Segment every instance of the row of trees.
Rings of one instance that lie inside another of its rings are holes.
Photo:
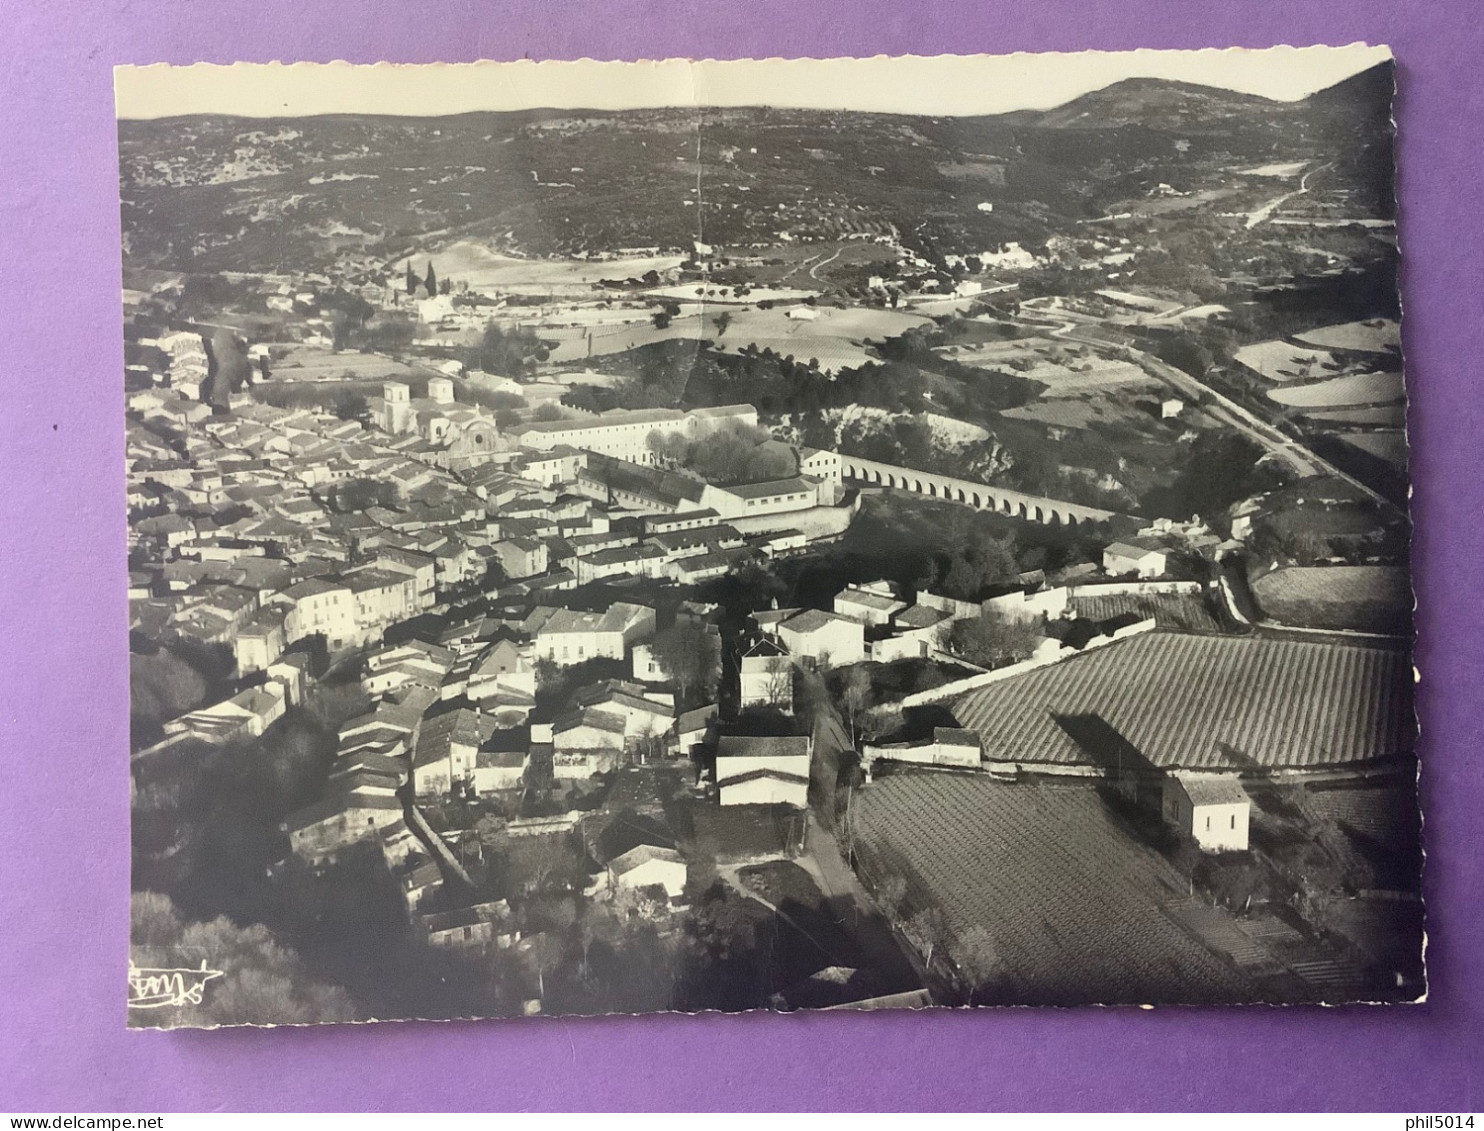
[[[646,443],[662,464],[689,469],[708,482],[725,485],[781,479],[797,473],[797,462],[789,450],[779,445],[766,443],[772,438],[764,429],[733,425],[693,442],[681,433],[652,431]]]

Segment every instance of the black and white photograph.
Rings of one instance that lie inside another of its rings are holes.
[[[1414,692],[1411,545],[1390,51],[1362,46],[794,60],[137,66],[116,69],[124,329],[132,844],[127,1023],[148,1028],[753,1010],[1415,1003],[1426,997]]]

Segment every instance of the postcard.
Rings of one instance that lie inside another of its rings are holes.
[[[189,1027],[682,1011],[1413,1002],[1425,998],[1404,392],[1394,197],[1393,59],[1385,47],[817,60],[121,67],[116,74],[122,224],[131,693],[132,917],[126,1016],[132,1027]]]

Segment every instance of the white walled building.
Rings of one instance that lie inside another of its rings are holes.
[[[723,736],[718,742],[716,761],[716,783],[722,805],[749,804],[785,804],[800,808],[806,808],[813,741],[807,736],[767,737],[755,736]]]
[[[1162,797],[1162,811],[1166,820],[1182,833],[1191,836],[1203,851],[1210,853],[1248,850],[1251,801],[1237,780],[1230,777],[1198,777],[1177,775],[1165,780]]]

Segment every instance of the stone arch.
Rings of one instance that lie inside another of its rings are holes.
[[[912,489],[920,494],[924,493],[924,487],[921,480],[916,480]]]
[[[1023,519],[1028,518],[1027,506],[1025,502],[1020,502],[1018,509],[1018,516]]]
[[[1014,513],[1013,503],[1008,498],[1003,500],[1002,505],[1003,513],[1009,515]]]
[[[1053,509],[1049,511],[1049,520],[1052,525],[1061,525],[1063,524],[1061,515],[1055,510]]]
[[[972,505],[976,508],[982,508],[981,496],[976,492],[971,495],[972,501]]]
[[[928,493],[930,497],[937,497],[938,492],[937,489],[937,485],[930,480],[928,483]]]
[[[967,503],[967,496],[965,490],[962,488],[957,488],[957,501],[960,503]]]
[[[1044,523],[1046,520],[1041,507],[1038,505],[1034,507],[1034,520],[1039,523]]]

